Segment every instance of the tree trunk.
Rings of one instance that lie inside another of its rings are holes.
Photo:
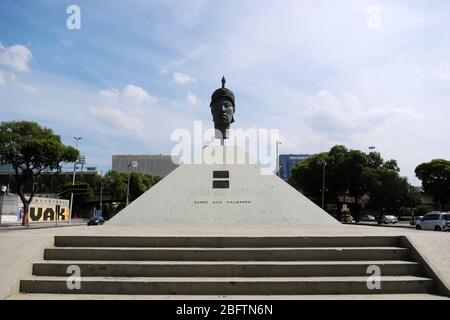
[[[28,200],[27,200],[25,195],[23,191],[23,187],[21,186],[20,185],[18,192],[20,198],[22,202],[24,211],[22,218],[22,226],[27,226],[29,225],[29,221],[28,217],[29,213],[29,207],[31,203],[33,198],[33,194],[31,194]]]
[[[26,202],[22,204],[25,206],[23,208],[24,210],[22,218],[22,226],[28,226],[29,224],[28,216],[29,212],[28,213],[29,209],[29,203]]]
[[[28,215],[29,203],[26,199],[25,195],[23,191],[23,187],[22,182],[21,184],[19,180],[19,184],[18,193],[23,205],[23,211],[21,224],[22,226],[26,226],[28,223]]]

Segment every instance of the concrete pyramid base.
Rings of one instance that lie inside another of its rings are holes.
[[[193,164],[184,164],[178,168],[109,221],[108,224],[136,224],[140,225],[159,224],[189,224],[228,225],[252,224],[299,225],[305,224],[318,225],[338,225],[337,221],[316,205],[273,173],[265,171],[262,167],[254,163],[245,152],[235,147],[223,146],[210,146],[203,149],[201,153],[196,157]]]

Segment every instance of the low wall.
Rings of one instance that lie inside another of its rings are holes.
[[[69,221],[69,200],[52,198],[34,197],[29,207],[28,218],[30,223],[48,222],[57,221]],[[5,195],[0,198],[0,223],[16,223],[22,221],[23,211],[23,203],[17,195]]]

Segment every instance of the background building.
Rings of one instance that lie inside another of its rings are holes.
[[[112,155],[112,170],[122,173],[128,173],[128,166],[133,160],[138,162],[137,168],[133,168],[133,172],[139,172],[144,174],[148,174],[153,176],[157,176],[162,178],[166,176],[179,166],[179,159],[175,158],[177,162],[175,164],[172,160],[172,157],[169,155]]]
[[[39,192],[38,194],[45,197],[45,193],[50,195],[47,197],[52,197],[59,192],[62,186],[72,183],[73,175],[73,171],[64,171],[55,175],[53,172],[43,172],[40,177],[33,182],[39,187]],[[15,172],[12,170],[0,170],[0,186],[6,186],[8,193],[17,193],[17,183],[15,177]],[[91,170],[86,170],[82,172],[78,171],[76,173],[76,183],[86,183],[93,186],[94,179],[98,174],[97,168],[91,168]],[[29,180],[23,187],[25,193],[31,193],[33,189],[33,183]]]
[[[291,174],[291,170],[294,165],[306,159],[312,155],[302,154],[288,154],[286,155],[280,155],[279,157],[280,171],[280,177],[287,182]]]

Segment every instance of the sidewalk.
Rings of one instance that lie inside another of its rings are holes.
[[[376,222],[371,222],[363,221],[365,222],[360,221],[359,223],[350,223],[353,225],[369,226],[374,227],[383,227],[396,228],[400,228],[415,229],[415,227],[410,225],[409,222],[400,222],[396,224],[379,224]]]
[[[87,221],[86,219],[72,219],[70,223],[66,221],[58,221],[57,225],[54,221],[50,222],[38,222],[30,223],[29,226],[23,226],[19,223],[8,223],[0,224],[0,232],[4,231],[15,230],[41,229],[48,228],[70,227],[77,226],[81,226],[86,225]]]

